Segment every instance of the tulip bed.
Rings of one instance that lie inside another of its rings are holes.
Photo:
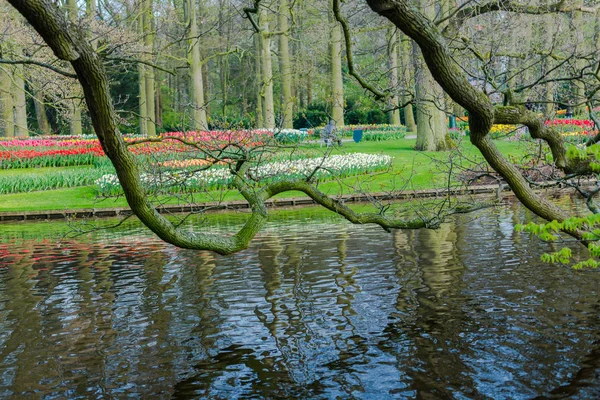
[[[594,122],[589,120],[565,119],[556,119],[554,120],[550,120],[545,123],[548,126],[552,126],[559,131],[562,136],[564,136],[567,141],[576,143],[587,140],[587,138],[595,136],[598,132],[598,131],[594,129]]]
[[[262,183],[273,182],[285,179],[305,179],[310,175],[319,180],[345,177],[365,173],[386,170],[391,166],[392,160],[391,156],[355,153],[348,155],[336,155],[325,158],[314,158],[265,163],[250,169],[248,175]],[[230,186],[232,182],[233,177],[229,168],[225,166],[197,171],[184,170],[164,172],[160,174],[142,174],[142,179],[148,190],[154,193],[186,193],[217,189]],[[99,195],[103,197],[108,197],[122,194],[122,189],[115,174],[106,174],[96,181]]]
[[[57,136],[34,139],[22,139],[0,140],[0,169],[50,167],[58,167],[82,165],[93,165],[98,159],[106,157],[98,140],[94,138],[85,138],[66,136]],[[172,132],[164,134],[162,142],[143,142],[144,139],[134,135],[125,137],[125,141],[135,143],[128,148],[132,153],[139,156],[151,156],[170,155],[189,152],[190,148],[179,140],[201,145],[209,149],[222,148],[230,144],[240,147],[254,147],[268,142],[273,136],[273,132],[266,130],[257,130],[255,131],[222,131],[200,132]]]
[[[88,136],[75,137],[67,136],[54,136],[31,139],[10,139],[0,140],[0,194],[23,193],[94,185],[106,176],[107,185],[98,184],[100,195],[107,196],[120,190],[111,188],[109,176],[114,174],[114,169],[104,153],[97,138]],[[216,189],[230,184],[231,177],[223,161],[216,163],[206,159],[202,152],[183,143],[185,141],[211,151],[222,149],[238,152],[273,144],[270,151],[278,152],[277,143],[302,142],[308,133],[295,130],[274,131],[270,130],[249,131],[173,132],[164,134],[162,142],[150,141],[146,138],[134,135],[125,137],[125,141],[130,143],[129,150],[140,160],[140,164],[163,174],[163,180],[150,179],[150,173],[145,179],[151,189],[158,191],[161,185],[169,186],[185,177],[190,178],[185,190]],[[263,162],[262,166],[253,172],[258,178],[273,181],[278,173],[286,177],[298,176],[315,163],[309,159],[321,153],[313,148],[296,154],[287,162],[293,170],[285,170],[275,161],[279,158],[270,156],[270,163]],[[374,167],[369,164],[361,164],[357,158],[348,159],[346,164],[340,159],[331,156],[331,161],[343,166],[327,165],[328,171],[320,170],[315,176],[320,180],[359,174],[381,169],[383,164],[390,165],[388,160]],[[194,169],[208,169],[196,177],[193,173]],[[282,140],[281,135],[285,135],[286,139]]]

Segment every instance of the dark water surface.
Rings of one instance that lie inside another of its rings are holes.
[[[600,398],[600,274],[595,271],[578,271],[539,262],[539,255],[551,247],[514,231],[513,224],[522,220],[525,213],[517,206],[461,217],[437,231],[399,231],[389,234],[376,227],[353,226],[336,219],[271,223],[247,251],[225,257],[206,252],[182,250],[160,242],[137,225],[58,242],[53,235],[58,229],[56,223],[38,224],[24,232],[22,226],[0,225],[3,241],[0,245],[0,397],[24,398],[297,398],[304,399],[337,398],[510,399],[544,397]]]

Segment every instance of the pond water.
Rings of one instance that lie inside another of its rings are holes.
[[[3,225],[0,252],[0,397],[87,398],[324,398],[512,399],[542,397],[598,398],[600,394],[600,274],[595,271],[582,271],[541,263],[538,256],[551,247],[514,231],[513,224],[527,218],[525,211],[515,205],[457,218],[439,230],[395,231],[391,235],[374,226],[354,226],[337,219],[284,220],[270,224],[247,250],[231,256],[220,256],[207,252],[184,250],[162,243],[137,224],[127,224],[115,231],[103,231],[73,239],[56,239],[63,226],[56,222],[31,225]]]

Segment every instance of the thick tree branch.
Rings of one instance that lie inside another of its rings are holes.
[[[288,191],[300,191],[306,194],[318,204],[342,216],[349,221],[355,224],[375,224],[380,226],[387,231],[394,229],[438,228],[447,216],[454,214],[474,211],[482,208],[489,207],[497,203],[486,203],[472,204],[467,207],[462,207],[450,208],[443,213],[430,216],[426,218],[417,218],[408,220],[400,218],[391,218],[381,213],[357,213],[343,203],[332,198],[321,192],[317,188],[302,180],[287,181],[282,181],[268,185],[262,192],[262,199],[265,201],[278,194]]]
[[[461,69],[453,60],[444,38],[438,28],[406,0],[366,0],[374,11],[387,18],[418,44],[422,51],[425,60],[434,78],[450,96],[455,101],[469,111],[470,138],[472,143],[478,148],[486,160],[507,182],[519,200],[528,208],[545,219],[563,221],[566,217],[565,213],[547,200],[537,195],[520,172],[498,149],[488,135],[495,118],[495,110],[490,101],[484,93],[472,86]],[[577,237],[573,232],[567,232]]]

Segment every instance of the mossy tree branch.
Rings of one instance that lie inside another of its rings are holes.
[[[305,181],[283,181],[260,188],[250,179],[246,180],[250,165],[247,155],[238,152],[238,160],[233,160],[229,170],[234,175],[233,184],[250,205],[252,211],[244,226],[231,237],[209,232],[197,233],[182,229],[161,215],[149,200],[141,180],[139,168],[134,157],[119,131],[109,89],[108,81],[102,60],[87,41],[84,35],[78,35],[72,31],[64,15],[51,0],[8,0],[12,5],[20,11],[50,46],[59,58],[70,62],[82,87],[95,131],[104,151],[114,166],[120,183],[128,203],[135,215],[161,239],[182,248],[211,250],[221,254],[230,254],[246,248],[257,233],[264,225],[267,219],[266,200],[277,194],[291,190],[301,190],[320,204],[355,223],[375,223],[387,229],[404,228],[437,227],[445,214],[440,214],[431,219],[423,219],[406,221],[387,218],[383,215],[370,213],[362,214],[356,213],[340,202],[330,198]],[[180,138],[180,142],[195,146],[192,142]],[[164,139],[148,139],[148,143]],[[464,211],[466,209],[456,209],[450,212]]]
[[[496,117],[496,109],[484,92],[471,85],[465,73],[456,63],[453,58],[442,34],[436,25],[422,14],[407,0],[367,0],[368,4],[374,11],[388,19],[418,44],[422,51],[424,59],[434,78],[450,96],[457,103],[469,111],[470,140],[477,147],[491,167],[499,173],[506,181],[520,201],[528,208],[545,219],[562,221],[567,217],[566,213],[547,200],[535,193],[516,166],[507,160],[488,135]],[[567,232],[578,238],[582,237],[576,232]]]

